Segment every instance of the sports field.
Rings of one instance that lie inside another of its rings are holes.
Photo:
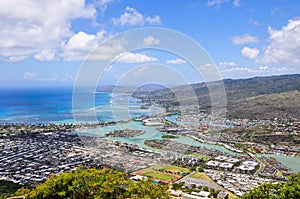
[[[189,169],[176,166],[170,165],[156,165],[149,168],[151,168],[157,170],[161,169],[162,170],[172,172],[172,173],[179,172],[182,174],[183,173],[188,173],[189,171]]]
[[[135,175],[139,175],[148,177],[152,179],[159,180],[160,180],[167,183],[173,182],[181,178],[182,176],[182,174],[190,172],[189,171],[189,169],[171,165],[164,164],[162,165],[157,165],[150,167],[146,169],[140,170],[133,173],[131,174]]]
[[[149,171],[145,172],[142,174],[141,175],[152,178],[164,181],[171,181],[177,178],[175,177],[177,176],[171,175],[173,174],[168,174],[155,171]]]

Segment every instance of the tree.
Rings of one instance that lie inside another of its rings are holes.
[[[289,181],[286,183],[281,183],[275,184],[265,183],[253,189],[249,192],[243,195],[241,199],[256,199],[260,198],[275,199],[293,199],[300,198],[300,173],[296,174],[292,174],[289,178]]]
[[[196,166],[192,166],[190,169],[190,171],[196,171]]]
[[[150,181],[145,181],[133,182],[126,173],[120,171],[109,169],[88,169],[78,168],[77,170],[70,172],[66,172],[59,175],[52,175],[43,183],[31,190],[20,189],[16,194],[23,194],[30,199],[79,199],[86,198],[84,199],[101,198],[109,199],[130,198],[150,198],[148,199],[157,198],[170,198],[166,192],[168,188],[166,185],[152,185]]]
[[[172,186],[173,189],[176,190],[177,190],[181,187],[179,183],[174,183]]]

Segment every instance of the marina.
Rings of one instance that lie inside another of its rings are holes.
[[[126,129],[143,130],[145,133],[141,135],[133,137],[110,137],[106,139],[117,141],[124,143],[135,144],[142,148],[153,150],[158,150],[143,144],[147,140],[162,139],[162,136],[166,134],[157,130],[152,126],[146,126],[140,121],[129,121],[128,123],[124,123],[116,125],[87,129],[83,129],[75,131],[78,135],[83,135],[99,137],[104,137],[105,133],[117,130]],[[225,148],[226,147],[215,144],[203,143],[196,140],[190,137],[180,135],[175,139],[171,139],[175,142],[192,146],[196,146],[205,147],[210,149],[214,149],[224,153],[237,156],[246,154],[237,153]],[[296,157],[282,155],[264,154],[255,154],[258,156],[269,156],[273,157],[284,165],[291,169],[294,172],[300,172],[300,167],[297,165],[300,165],[300,158]],[[167,116],[166,119],[175,118],[178,116]]]

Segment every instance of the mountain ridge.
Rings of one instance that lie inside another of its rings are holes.
[[[287,117],[300,118],[300,109],[297,104],[293,103],[288,106],[289,102],[295,98],[300,104],[300,95],[296,94],[291,94],[292,91],[300,91],[300,74],[294,74],[290,75],[269,76],[263,77],[254,77],[246,79],[224,79],[223,81],[226,94],[228,117],[231,118],[241,118],[258,119],[280,117]],[[148,91],[138,90],[134,93],[134,97],[140,98],[145,102],[154,102],[166,107],[167,106],[177,106],[180,104],[188,104],[193,101],[195,93],[201,109],[205,109],[209,110],[211,108],[210,95],[207,85],[208,84],[212,85],[220,83],[220,82],[212,82],[206,83],[204,82],[195,84],[179,86],[166,89],[158,89],[154,91]],[[261,104],[265,104],[265,108],[258,110],[257,109],[262,106],[257,104],[258,102]],[[282,92],[290,96],[284,99]],[[181,97],[180,102],[177,100],[176,95]],[[278,99],[271,103],[267,103],[272,99]],[[284,108],[278,108],[281,104],[285,104]],[[275,110],[274,114],[269,114],[271,110]],[[250,97],[265,96],[258,98],[252,98]],[[245,103],[247,98],[248,98],[249,104]],[[268,110],[268,114],[263,110]]]

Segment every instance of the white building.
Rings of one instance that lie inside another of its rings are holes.
[[[208,161],[206,164],[207,167],[210,168],[217,168],[219,166],[220,162],[216,161]]]
[[[233,168],[233,164],[232,163],[222,162],[224,163],[221,163],[220,162],[219,167],[225,170],[231,170]]]

